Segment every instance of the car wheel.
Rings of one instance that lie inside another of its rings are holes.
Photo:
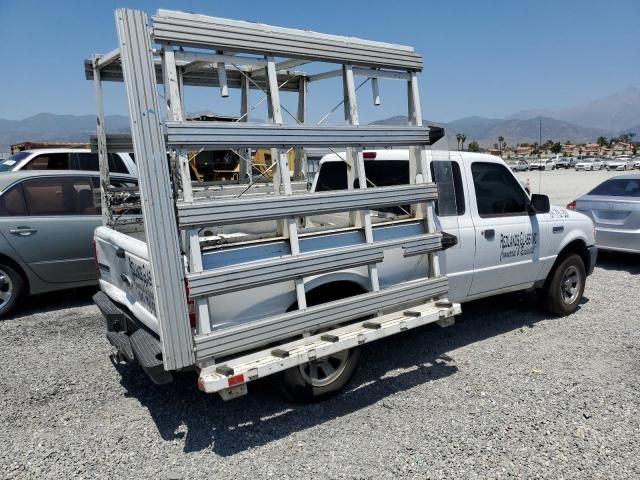
[[[543,296],[545,308],[551,313],[560,316],[566,316],[576,311],[580,303],[584,292],[586,277],[586,272],[583,260],[578,254],[571,254],[562,260],[552,271],[547,279],[543,288]]]
[[[0,264],[0,318],[2,318],[9,314],[16,306],[24,290],[24,282],[22,276],[9,266],[8,265]]]

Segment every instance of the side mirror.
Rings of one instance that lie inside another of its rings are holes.
[[[531,206],[533,211],[529,214],[535,214],[537,213],[542,214],[549,213],[550,209],[550,201],[548,195],[536,194],[531,195]]]

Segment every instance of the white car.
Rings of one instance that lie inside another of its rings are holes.
[[[635,159],[634,157],[634,161],[633,168],[636,169],[640,169],[640,157],[636,157]]]
[[[600,170],[604,167],[604,163],[601,160],[593,158],[585,158],[575,164],[575,170],[577,171],[581,170],[588,171]]]
[[[624,156],[622,157],[618,157],[614,159],[609,161],[606,166],[606,170],[625,171],[634,167],[631,162],[631,157]]]
[[[555,170],[556,166],[555,160],[551,159],[540,159],[529,164],[529,170]]]
[[[0,161],[0,172],[9,171],[32,170],[62,170],[99,171],[98,155],[87,149],[52,148],[48,149],[37,149],[20,151],[7,158]],[[127,153],[108,153],[110,173],[137,176],[138,172],[136,165],[131,155]]]

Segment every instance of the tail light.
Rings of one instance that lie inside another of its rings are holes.
[[[94,261],[94,264],[98,277],[100,277],[100,269],[97,254],[97,247],[95,239],[93,239],[92,242],[92,249]]]
[[[196,313],[195,302],[194,300],[190,300],[189,295],[189,289],[188,284],[185,278],[185,292],[187,300],[188,312],[189,321],[192,328],[196,328]]]
[[[566,208],[572,210],[576,210],[576,200],[573,200],[573,201],[568,204],[567,204]]]
[[[373,151],[367,151],[363,152],[363,158],[366,159],[375,159],[377,155],[377,152]]]

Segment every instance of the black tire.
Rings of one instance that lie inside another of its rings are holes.
[[[586,272],[583,260],[578,254],[571,254],[559,262],[550,273],[548,277],[542,292],[543,302],[546,310],[553,314],[560,316],[566,316],[576,311],[582,299],[584,291],[586,279]]]
[[[315,361],[286,370],[281,377],[281,384],[283,392],[292,400],[307,403],[318,402],[334,396],[344,388],[348,383],[356,369],[361,353],[360,349],[355,348],[341,352],[346,356],[340,373],[328,383],[324,384],[314,384],[309,382],[309,375],[308,370],[312,369],[314,363],[317,370],[319,362],[327,361],[325,359],[319,359]]]
[[[22,276],[11,267],[5,264],[0,264],[0,318],[4,318],[16,307],[24,292],[24,282]]]

